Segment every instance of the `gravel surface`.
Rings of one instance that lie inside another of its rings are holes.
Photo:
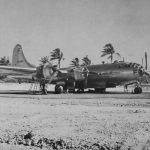
[[[27,150],[29,149],[34,150],[43,149],[47,150],[52,149],[80,149],[85,150],[89,149],[98,150],[146,150],[150,149],[150,93],[145,93],[137,95],[133,94],[84,94],[63,94],[57,95],[53,94],[47,95],[32,95],[0,94],[0,150]]]

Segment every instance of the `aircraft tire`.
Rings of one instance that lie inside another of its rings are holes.
[[[56,85],[55,88],[55,94],[59,94],[63,92],[63,87],[58,85]]]
[[[140,87],[135,87],[134,92],[135,94],[139,94],[142,93],[142,88]]]
[[[139,92],[139,88],[137,87],[135,87],[134,92],[134,94],[138,94]]]
[[[137,87],[139,88],[139,93],[142,93],[142,88],[141,87]]]
[[[95,92],[98,93],[105,93],[106,88],[95,88]]]

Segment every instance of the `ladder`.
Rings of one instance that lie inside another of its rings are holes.
[[[39,83],[38,82],[35,82],[31,83],[29,90],[29,93],[35,94],[40,91]]]

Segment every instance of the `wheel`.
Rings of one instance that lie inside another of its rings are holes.
[[[62,93],[63,91],[63,87],[58,85],[56,85],[55,88],[55,93],[58,94]]]
[[[95,92],[98,93],[105,93],[106,88],[95,88]]]
[[[137,87],[135,87],[134,92],[136,94],[140,93],[139,92],[139,88]]]
[[[137,87],[139,88],[139,93],[142,93],[142,88],[141,87]]]
[[[140,87],[135,87],[134,92],[135,94],[139,94],[142,93],[142,88]]]

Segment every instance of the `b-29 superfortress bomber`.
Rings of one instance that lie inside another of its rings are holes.
[[[93,88],[97,93],[104,93],[106,89],[106,88],[115,87],[119,85],[123,85],[126,87],[129,85],[133,84],[134,86],[134,93],[137,94],[142,93],[142,91],[141,82],[144,81],[148,82],[150,75],[144,68],[142,65],[136,63],[122,62],[124,61],[119,62],[115,62],[110,64],[109,63],[103,64],[91,65],[86,67],[74,68],[69,67],[67,68],[61,68],[59,69],[55,66],[54,66],[50,63],[36,67],[30,64],[26,59],[23,53],[23,51],[21,45],[17,44],[14,49],[13,53],[12,62],[12,66],[0,66],[0,75],[5,75],[5,76],[17,79],[28,79],[33,81],[34,82],[38,82],[41,86],[42,93],[45,94],[47,93],[45,85],[48,84],[54,84],[55,86],[55,93],[60,93],[64,91],[70,91],[75,92],[76,90],[80,91],[84,91],[84,89],[89,89]]]

